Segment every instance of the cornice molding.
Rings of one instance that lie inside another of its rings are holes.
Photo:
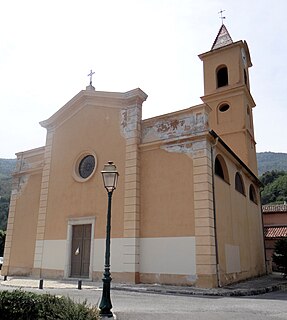
[[[57,127],[59,126],[70,118],[77,113],[83,108],[87,106],[110,108],[118,108],[120,109],[134,105],[141,105],[146,100],[148,96],[141,89],[137,88],[137,89],[122,93],[114,92],[109,92],[86,90],[82,90],[61,108],[48,119],[40,122],[41,126],[47,129]]]
[[[256,104],[250,92],[245,84],[244,85],[240,85],[228,86],[224,87],[224,89],[218,89],[213,93],[206,95],[202,96],[201,99],[203,102],[207,104],[211,102],[218,101],[223,100],[221,99],[226,99],[226,97],[231,97],[235,96],[242,95],[242,93],[247,97],[250,102],[250,107],[252,108],[256,106]]]

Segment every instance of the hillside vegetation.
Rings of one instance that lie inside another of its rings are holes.
[[[6,230],[8,213],[9,209],[10,197],[12,185],[12,172],[14,171],[16,163],[16,159],[0,159],[0,230]]]
[[[259,176],[268,171],[287,171],[287,153],[281,153],[267,152],[263,152],[261,153],[257,153],[258,171]]]
[[[287,202],[287,154],[285,153],[261,152],[263,153],[257,153],[258,169],[260,180],[263,185],[261,188],[261,201],[263,205],[268,204],[278,204],[282,203]]]
[[[262,205],[269,204],[280,204],[286,202],[287,202],[287,171],[278,171],[272,170],[274,171],[268,171],[263,174],[260,178],[261,183],[262,181],[263,187],[261,187],[261,199]]]

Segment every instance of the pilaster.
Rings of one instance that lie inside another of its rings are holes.
[[[193,142],[193,161],[194,183],[194,203],[195,225],[196,249],[196,266],[198,279],[197,282],[197,286],[216,286],[216,250],[214,218],[213,207],[212,178],[211,146],[207,140]]]
[[[122,130],[126,139],[125,170],[125,181],[124,204],[124,241],[123,256],[124,272],[130,275],[128,281],[133,282],[138,282],[139,278],[139,253],[140,221],[140,157],[139,148],[141,133],[141,104],[136,104],[122,110]]]
[[[35,250],[34,255],[34,261],[32,273],[35,276],[41,276],[42,261],[43,255],[44,236],[45,230],[48,200],[48,192],[49,188],[50,170],[51,165],[52,147],[53,137],[54,133],[54,129],[49,128],[47,132],[46,143],[44,157],[44,165],[43,169],[41,186],[40,199],[37,227],[36,236]]]
[[[2,267],[1,274],[3,275],[7,275],[9,274],[9,270],[11,251],[12,243],[13,231],[15,216],[16,210],[16,206],[18,193],[18,189],[19,181],[20,177],[15,177],[14,175],[13,179],[11,196],[10,201],[8,220],[7,224],[6,235],[5,243],[4,256],[4,263]]]

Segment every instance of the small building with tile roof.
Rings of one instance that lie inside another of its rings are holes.
[[[274,247],[277,240],[287,238],[287,204],[277,204],[275,205],[263,205],[262,208],[263,217],[264,233],[265,247],[266,255],[266,259],[272,263],[272,256],[274,251]],[[276,270],[276,265],[272,264],[274,270]]]

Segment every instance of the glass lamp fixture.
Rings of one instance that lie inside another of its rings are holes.
[[[117,170],[116,166],[112,161],[108,161],[108,162],[109,163],[104,165],[104,169],[101,171],[103,179],[104,186],[108,192],[112,192],[116,189],[117,183],[118,178],[119,174]]]

